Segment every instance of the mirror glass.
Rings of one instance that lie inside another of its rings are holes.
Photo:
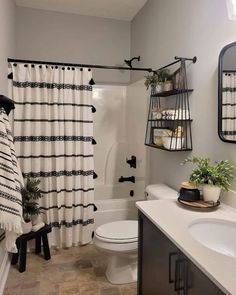
[[[236,143],[236,41],[226,46],[222,49],[219,57],[218,78],[218,132],[220,139],[226,142]]]

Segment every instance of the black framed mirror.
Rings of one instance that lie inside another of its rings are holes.
[[[218,135],[222,141],[227,142],[236,143],[236,42],[226,45],[221,51],[219,56],[218,75]]]

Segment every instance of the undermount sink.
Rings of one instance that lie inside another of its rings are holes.
[[[194,239],[206,247],[210,249],[225,255],[233,257],[236,257],[236,222],[232,222],[224,220],[216,219],[202,219],[198,221],[193,223],[189,226],[188,230]]]

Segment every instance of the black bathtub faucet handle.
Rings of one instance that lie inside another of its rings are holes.
[[[137,164],[136,156],[132,155],[131,158],[131,159],[126,158],[126,163],[130,165],[130,168],[136,168],[136,162]]]

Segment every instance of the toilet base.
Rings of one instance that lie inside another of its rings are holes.
[[[137,255],[111,255],[109,258],[108,264],[106,272],[106,276],[109,282],[113,284],[125,284],[135,282],[137,281]]]

